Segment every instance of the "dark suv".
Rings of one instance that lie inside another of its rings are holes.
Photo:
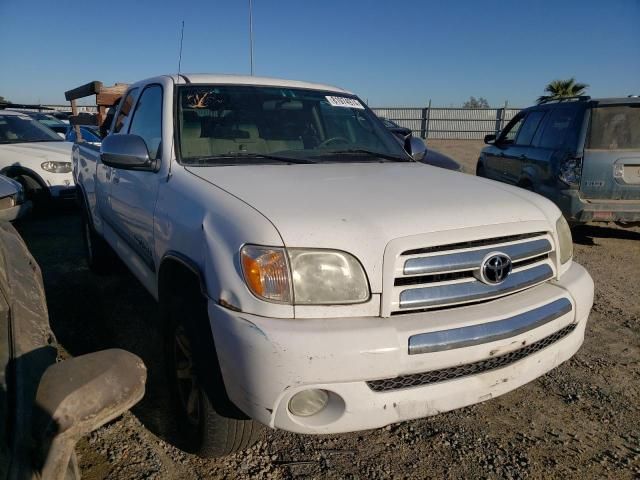
[[[549,102],[522,110],[507,125],[498,135],[487,135],[484,142],[490,145],[483,149],[477,164],[476,175],[512,184],[534,191],[554,201],[570,223],[576,224],[594,221],[614,221],[625,226],[640,223],[640,97],[593,99],[581,96]]]

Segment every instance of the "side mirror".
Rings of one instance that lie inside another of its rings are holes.
[[[115,134],[109,135],[103,139],[100,150],[102,162],[106,165],[118,168],[136,170],[152,170],[154,167],[154,163],[149,157],[148,149],[146,143],[140,136],[131,134]]]
[[[427,148],[423,140],[419,138],[411,136],[408,139],[406,143],[406,149],[413,159],[417,161],[421,161],[426,156]]]
[[[38,387],[34,409],[34,437],[40,449],[38,453],[42,466],[42,478],[51,479],[64,479],[77,441],[83,436],[119,416],[138,402],[145,394],[146,368],[141,360],[136,355],[120,349],[110,349],[73,358],[51,365],[45,372]]]
[[[490,145],[495,144],[496,139],[496,135],[494,134],[489,134],[484,137],[484,143]]]

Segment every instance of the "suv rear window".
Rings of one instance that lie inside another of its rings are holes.
[[[610,150],[629,149],[640,150],[640,104],[600,106],[593,108],[591,122],[588,145],[589,149]]]

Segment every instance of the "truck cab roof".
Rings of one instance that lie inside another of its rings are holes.
[[[333,86],[324,84],[301,81],[276,78],[244,75],[224,74],[181,73],[180,75],[175,74],[169,75],[176,83],[197,84],[215,84],[238,85],[270,86],[281,87],[302,88],[321,91],[328,91],[352,95],[352,93],[346,90]],[[152,79],[148,79],[137,83],[147,84]]]

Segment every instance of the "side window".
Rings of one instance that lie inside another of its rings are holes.
[[[539,141],[539,147],[554,149],[561,147],[565,142],[566,137],[576,115],[576,109],[559,108],[551,112],[545,126]]]
[[[513,144],[515,139],[516,138],[524,120],[525,117],[523,113],[522,115],[518,115],[512,119],[502,132],[500,135],[499,143],[504,144]]]
[[[158,158],[160,151],[160,146],[162,138],[162,106],[163,94],[162,87],[158,85],[153,85],[144,89],[139,99],[129,127],[129,133],[138,135],[144,139],[149,153],[149,158],[153,160]]]
[[[128,92],[126,96],[122,101],[117,117],[114,123],[113,133],[117,133],[121,130],[124,125],[127,118],[131,113],[133,109],[135,97],[137,89],[133,89]]]
[[[546,112],[540,111],[531,111],[527,116],[518,134],[515,144],[526,146],[530,145],[533,138]]]

